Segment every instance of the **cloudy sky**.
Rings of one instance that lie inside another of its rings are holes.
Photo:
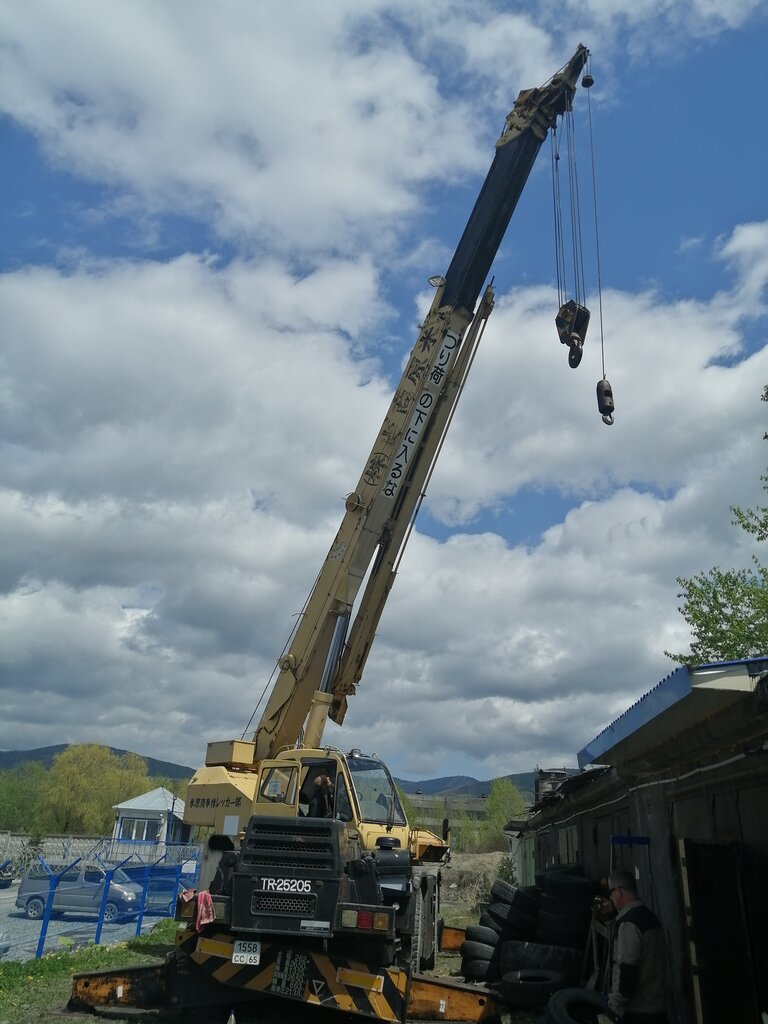
[[[602,424],[594,396],[602,370],[594,259],[587,255],[592,326],[581,367],[570,370],[553,326],[557,307],[549,148],[543,148],[494,266],[497,302],[371,654],[365,678],[342,727],[328,728],[329,742],[379,753],[402,779],[464,774],[479,778],[575,763],[576,751],[674,667],[663,651],[688,649],[675,578],[711,567],[748,566],[752,541],[732,525],[728,505],[760,502],[766,443],[768,216],[764,178],[768,13],[760,0],[562,0],[535,5],[491,0],[327,0],[69,2],[4,0],[0,5],[3,192],[0,370],[0,748],[20,749],[64,742],[100,742],[192,766],[202,763],[206,741],[241,735],[333,538],[430,299],[427,277],[445,272],[518,90],[544,83],[584,42],[589,48],[606,371],[616,397],[616,425]],[[585,251],[595,249],[586,91],[578,90],[576,127]]]

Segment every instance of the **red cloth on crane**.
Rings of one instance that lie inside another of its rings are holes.
[[[213,923],[215,919],[215,914],[212,899],[210,892],[206,890],[198,893],[195,920],[195,930],[200,931],[204,925]]]

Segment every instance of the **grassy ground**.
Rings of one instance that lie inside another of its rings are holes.
[[[22,963],[14,962],[0,963],[0,1024],[62,1024],[62,1011],[70,997],[73,974],[138,965],[161,959],[172,946],[177,923],[170,920],[159,922],[150,934],[111,947],[91,946],[72,952],[59,952]],[[478,921],[481,903],[487,901],[489,888],[497,872],[500,855],[456,855],[444,874],[442,915],[448,925],[465,927]],[[460,980],[460,959],[457,954],[439,954],[435,973]],[[505,1017],[510,1024],[527,1024],[539,1018],[523,1014]],[[95,1017],[72,1015],[72,1021],[94,1021]],[[246,1024],[244,1016],[238,1011],[238,1024]],[[342,1018],[335,1014],[332,1019],[337,1022]]]
[[[92,945],[76,951],[52,953],[36,960],[0,963],[0,1024],[61,1024],[61,1011],[68,1001],[71,991],[73,974],[131,966],[150,962],[162,957],[172,942],[177,926],[175,921],[165,920],[158,923],[150,934],[110,947]]]

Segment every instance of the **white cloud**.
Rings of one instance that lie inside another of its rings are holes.
[[[228,265],[185,257],[167,264],[84,266],[74,274],[38,269],[5,275],[1,287],[8,329],[2,379],[12,403],[5,420],[2,587],[1,644],[8,721],[18,721],[3,745],[41,745],[59,738],[100,740],[195,764],[207,739],[241,732],[340,520],[343,495],[354,486],[391,389],[369,362],[354,362],[346,332],[375,324],[371,268],[339,262],[301,280],[276,262]],[[605,428],[594,404],[595,352],[573,373],[551,325],[552,294],[541,287],[500,296],[433,485],[431,508],[454,519],[513,502],[520,486],[546,483],[584,496],[566,517],[528,548],[491,532],[454,534],[443,542],[415,534],[382,622],[367,673],[342,730],[331,730],[330,741],[378,749],[406,777],[460,770],[486,776],[564,760],[671,667],[661,651],[686,646],[673,579],[713,564],[747,564],[753,546],[730,522],[729,503],[754,504],[764,459],[758,382],[768,379],[768,348],[730,366],[711,365],[719,353],[739,351],[738,326],[754,301],[762,254],[754,227],[736,231],[722,247],[739,276],[732,290],[704,303],[665,303],[652,295],[609,295],[610,322],[624,325],[608,346],[617,397],[617,425]],[[675,381],[664,369],[674,347]]]
[[[54,161],[84,176],[130,189],[139,208],[182,211],[213,221],[220,234],[250,246],[257,238],[275,250],[309,252],[385,244],[398,218],[415,210],[414,185],[442,176],[453,177],[473,164],[473,126],[462,103],[453,98],[449,107],[434,76],[411,56],[398,36],[378,35],[375,48],[366,44],[365,23],[387,5],[371,5],[361,16],[358,5],[297,3],[265,11],[241,0],[228,4],[226,17],[214,17],[208,4],[186,3],[182,19],[176,9],[140,1],[108,15],[94,0],[81,0],[65,9],[52,1],[22,6],[4,28],[11,44],[6,50],[3,89],[5,110],[40,138]],[[461,130],[448,162],[440,158],[443,125],[448,116]]]
[[[386,293],[390,269],[441,269],[449,228],[429,216],[440,189],[482,170],[514,89],[545,81],[581,39],[604,51],[607,81],[629,49],[640,55],[650,38],[670,47],[760,16],[752,2],[542,4],[528,15],[460,0],[256,4],[235,0],[220,9],[198,0],[177,7],[140,0],[108,12],[94,0],[5,7],[2,96],[6,112],[39,140],[56,169],[105,186],[95,209],[73,204],[70,219],[132,218],[115,247],[168,243],[163,217],[181,213],[196,217],[222,251],[179,254],[163,263],[94,257],[67,238],[57,250],[58,269],[33,265],[0,277],[4,332],[0,361],[0,668],[4,697],[0,745],[16,747],[95,740],[192,765],[200,763],[206,740],[240,734],[313,580],[390,398],[390,351],[404,355],[403,319],[413,297]],[[760,501],[768,349],[759,329],[768,270],[768,224],[753,221],[720,238],[716,254],[728,283],[709,296],[672,301],[651,290],[605,288],[605,365],[616,396],[616,426],[602,425],[594,396],[602,365],[596,316],[580,370],[571,372],[554,330],[555,291],[544,282],[500,293],[430,490],[429,507],[447,539],[414,534],[344,729],[329,728],[329,741],[379,751],[401,777],[464,773],[483,777],[572,761],[575,751],[672,667],[661,651],[685,648],[687,634],[677,606],[675,578],[715,564],[746,565],[755,546],[730,524],[729,505]],[[520,540],[509,517],[521,489],[562,494],[571,511]],[[417,238],[407,230],[414,218],[426,225]],[[443,218],[455,217],[452,191]]]

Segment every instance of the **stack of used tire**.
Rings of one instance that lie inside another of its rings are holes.
[[[480,923],[496,930],[504,940],[508,939],[531,940],[535,937],[539,908],[540,891],[538,887],[518,887],[498,878],[491,886],[489,904],[480,919]]]
[[[470,981],[493,982],[499,978],[500,935],[495,929],[481,925],[472,925],[465,928],[465,938],[460,947],[461,961],[461,973],[466,980]]]
[[[501,879],[496,879],[492,885],[487,906],[480,918],[479,924],[467,927],[460,951],[462,958],[462,974],[469,981],[496,981],[500,976],[499,962],[502,942],[512,939],[530,940],[534,937],[538,912],[539,891],[537,887],[517,887]]]
[[[580,981],[591,916],[591,904],[596,888],[577,866],[563,866],[536,875],[536,886],[518,887],[498,878],[491,887],[488,904],[480,917],[479,924],[467,927],[461,948],[462,974],[469,981],[497,983],[503,999],[510,1006],[530,1007],[547,1005],[554,995]],[[555,1000],[553,1013],[559,1012]]]
[[[539,910],[534,938],[536,943],[579,950],[582,954],[586,946],[592,915],[592,901],[597,892],[594,883],[585,877],[578,866],[569,866],[551,870],[537,875],[537,882],[540,886]]]
[[[510,1006],[529,1007],[547,1005],[563,990],[580,982],[591,914],[591,903],[595,890],[593,883],[585,878],[578,866],[567,866],[536,874],[536,886],[517,889],[508,902],[512,913],[507,912],[498,957],[500,980],[499,988],[503,999]],[[486,912],[492,921],[502,919],[505,915],[491,902]],[[492,889],[492,900],[509,893],[497,884]],[[559,1004],[555,1001],[555,1013]]]

